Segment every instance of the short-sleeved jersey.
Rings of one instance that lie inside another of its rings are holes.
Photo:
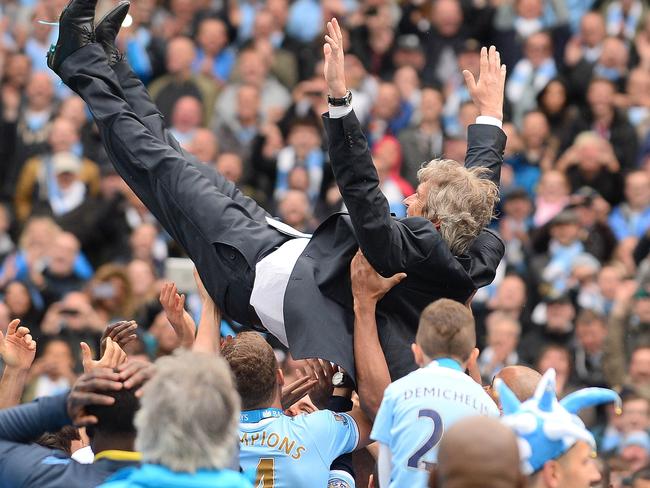
[[[388,446],[391,452],[391,487],[423,487],[427,486],[429,468],[437,462],[437,447],[445,430],[459,420],[470,416],[483,415],[499,417],[499,409],[482,387],[461,371],[458,363],[449,359],[441,359],[415,371],[391,384],[386,390],[371,433],[371,438]]]
[[[266,418],[257,422],[240,422],[240,463],[245,472],[255,471],[255,488],[298,488],[302,487],[327,488],[331,462],[342,454],[350,452],[356,448],[359,438],[358,428],[352,417],[344,413],[337,413],[327,410],[323,410],[311,414],[292,417],[284,415],[272,418]],[[241,420],[245,420],[245,411]]]

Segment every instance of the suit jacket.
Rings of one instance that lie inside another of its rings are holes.
[[[403,376],[416,368],[410,348],[415,336],[421,311],[431,302],[444,297],[465,303],[476,289],[490,283],[505,250],[504,242],[494,233],[486,229],[476,238],[466,256],[455,257],[430,221],[422,217],[392,218],[386,199],[380,191],[378,178],[367,143],[356,116],[353,112],[340,119],[323,118],[329,137],[329,152],[334,173],[349,213],[338,213],[331,216],[318,228],[294,268],[285,294],[284,313],[286,332],[292,354],[297,358],[320,357],[338,364],[354,377],[353,332],[353,302],[349,272],[350,263],[359,246],[370,263],[383,277],[405,271],[409,276],[386,295],[378,305],[377,318],[380,339],[393,380]],[[488,125],[473,125],[469,127],[466,167],[483,166],[490,170],[490,179],[498,184],[506,136],[500,128]]]

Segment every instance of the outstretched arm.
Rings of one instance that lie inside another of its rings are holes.
[[[361,249],[376,270],[383,275],[390,275],[404,269],[408,260],[424,258],[429,250],[422,250],[420,256],[412,244],[406,242],[408,235],[391,216],[388,202],[379,188],[379,180],[366,139],[363,133],[359,122],[350,107],[330,107],[330,114],[323,119],[328,135],[329,154],[335,178],[348,211]],[[343,98],[347,92],[344,70],[343,38],[340,27],[336,19],[332,19],[327,25],[324,48],[325,63],[324,72],[329,94],[335,98]]]
[[[371,266],[361,253],[357,252],[351,263],[350,271],[354,304],[355,319],[354,326],[354,349],[356,373],[358,392],[361,406],[369,417],[374,420],[382,401],[385,389],[391,382],[389,371],[379,339],[375,315],[377,304],[386,293],[406,277],[406,273],[400,273],[388,278],[381,277]]]
[[[506,66],[501,64],[500,55],[493,45],[488,49],[484,47],[481,49],[480,62],[480,70],[478,80],[475,79],[473,74],[467,70],[462,71],[466,84],[473,101],[479,110],[479,116],[475,124],[468,127],[468,147],[465,162],[465,167],[484,167],[490,170],[488,178],[498,185],[506,140],[505,134],[501,128],[503,117],[504,91],[506,75]]]
[[[0,331],[0,356],[6,365],[0,381],[0,409],[5,408],[12,407],[20,403],[21,398],[27,378],[28,371],[34,359],[36,350],[36,343],[33,339],[28,328],[19,326],[21,320],[15,319],[8,325],[6,337]]]

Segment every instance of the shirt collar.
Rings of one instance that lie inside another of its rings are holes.
[[[135,451],[113,450],[105,450],[95,454],[94,459],[95,462],[101,459],[106,459],[114,461],[121,461],[140,462],[142,459],[142,453]]]

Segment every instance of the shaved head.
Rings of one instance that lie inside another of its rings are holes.
[[[430,487],[439,488],[519,488],[525,486],[523,476],[520,471],[520,460],[515,434],[498,420],[487,417],[477,416],[462,420],[453,425],[444,435],[438,453],[438,464],[431,476]]]
[[[539,382],[542,376],[539,372],[529,367],[518,365],[504,367],[495,377],[501,379],[512,391],[521,402],[525,401],[532,397]],[[491,393],[491,395],[500,406],[500,404]]]

